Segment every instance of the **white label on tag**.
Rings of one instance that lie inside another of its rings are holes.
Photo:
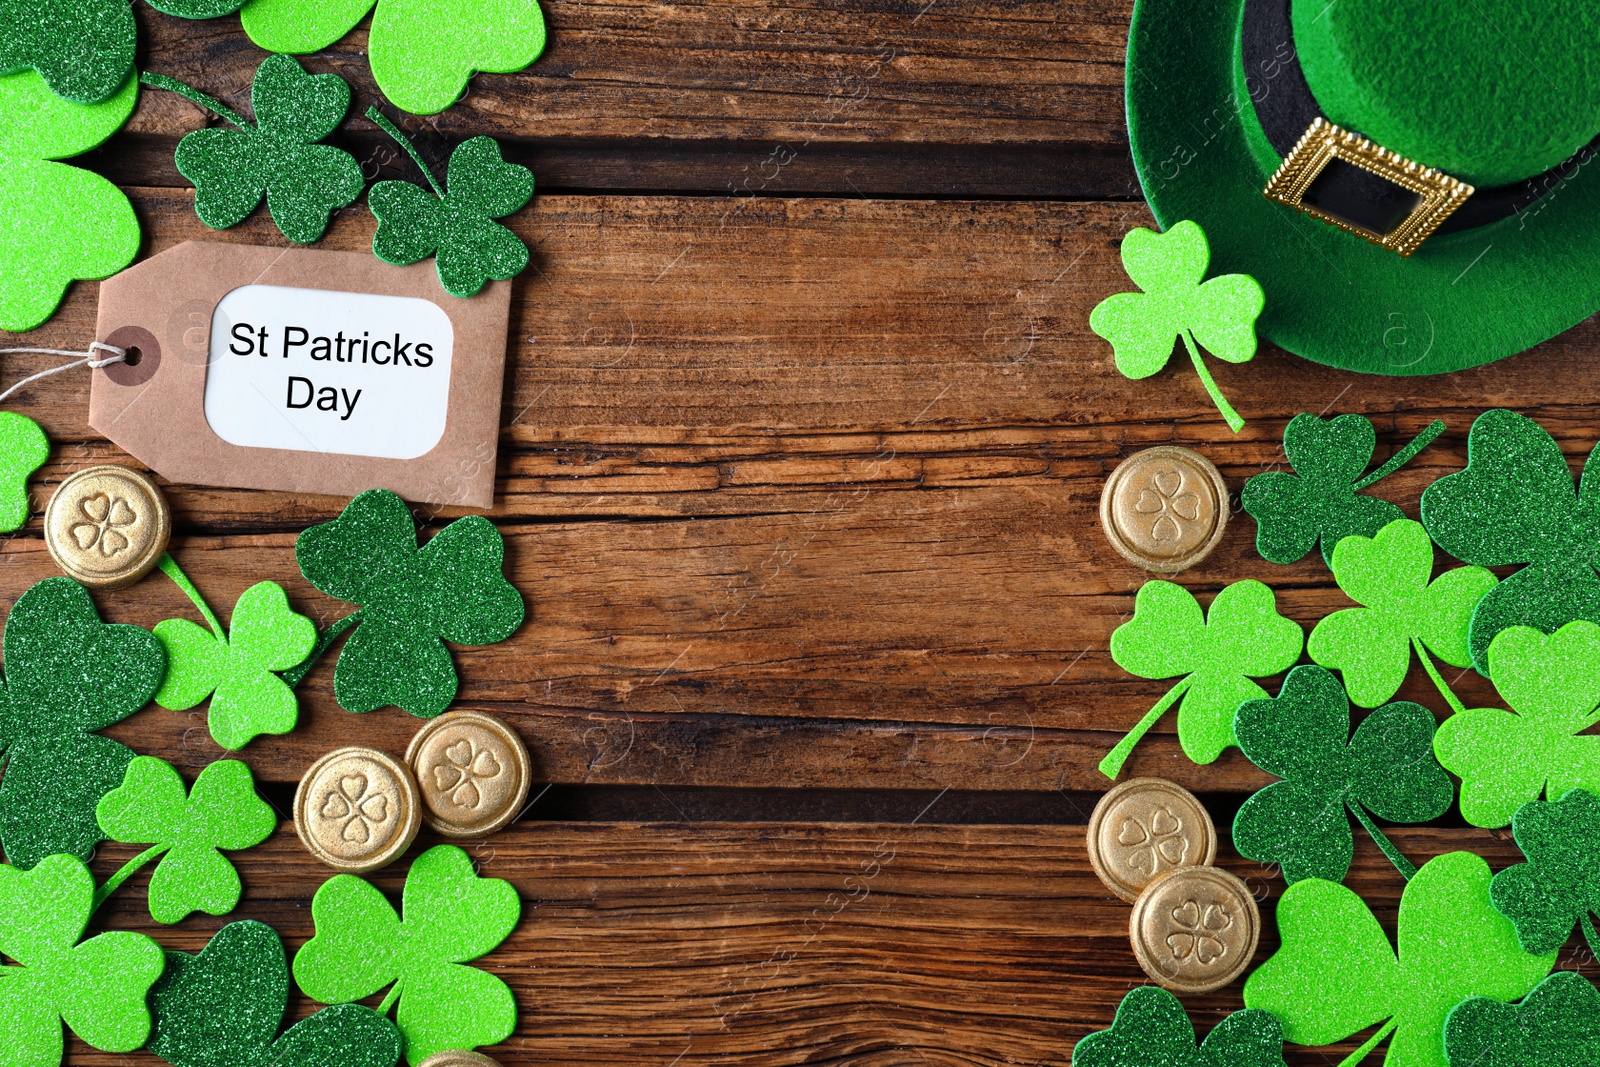
[[[454,330],[449,316],[436,304],[420,298],[250,284],[229,291],[213,310],[203,412],[213,432],[233,445],[396,459],[414,459],[431,451],[444,434],[448,412]]]

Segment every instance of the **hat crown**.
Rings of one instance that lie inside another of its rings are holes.
[[[1475,0],[1467,4],[1426,0],[1290,0],[1294,42],[1305,79],[1326,117],[1409,159],[1482,187],[1508,184],[1536,176],[1566,160],[1600,133],[1600,3],[1590,0],[1557,5],[1538,0]]]

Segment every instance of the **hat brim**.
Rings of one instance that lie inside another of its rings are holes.
[[[1274,91],[1272,71],[1245,72],[1241,39],[1244,0],[1135,0],[1127,54],[1125,90],[1133,161],[1151,209],[1163,230],[1186,218],[1199,222],[1210,240],[1211,272],[1253,275],[1267,295],[1257,331],[1291,353],[1340,369],[1394,375],[1427,375],[1473,367],[1519,353],[1574,326],[1600,307],[1600,167],[1581,154],[1557,171],[1553,186],[1522,214],[1459,233],[1430,237],[1409,259],[1263,196],[1267,181],[1281,162],[1256,117],[1251,95]]]

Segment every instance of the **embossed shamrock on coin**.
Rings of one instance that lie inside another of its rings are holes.
[[[1229,512],[1227,488],[1217,468],[1201,454],[1176,446],[1160,446],[1142,451],[1124,460],[1108,478],[1100,501],[1100,518],[1107,537],[1120,554],[1142,568],[1161,573],[1177,573],[1201,561],[1217,546],[1225,530]]]
[[[408,747],[406,759],[419,785],[425,822],[440,834],[456,838],[481,838],[506,826],[519,812],[529,789],[532,761],[516,734],[498,720],[482,713],[459,711],[444,714],[421,727]]]
[[[1130,938],[1137,959],[1148,977],[1174,992],[1194,994],[1210,992],[1226,986],[1246,970],[1259,940],[1260,918],[1256,902],[1239,878],[1213,867],[1183,867],[1148,884],[1136,903],[1130,918]]]
[[[1137,778],[1118,784],[1098,801],[1088,825],[1087,845],[1092,866],[1106,887],[1131,904],[1156,877],[1185,866],[1208,865],[1215,859],[1217,841],[1215,827],[1206,809],[1188,790],[1161,778]]]
[[[170,515],[162,493],[150,479],[135,471],[115,465],[99,465],[83,469],[65,479],[52,497],[45,514],[45,539],[52,558],[67,575],[88,586],[114,588],[132,584],[149,572],[165,553],[170,535]]]
[[[409,770],[387,754],[373,749],[351,746],[329,752],[313,764],[302,777],[296,792],[294,806],[296,832],[309,851],[327,865],[348,873],[363,873],[381,868],[402,854],[415,838],[421,817],[416,785]]]

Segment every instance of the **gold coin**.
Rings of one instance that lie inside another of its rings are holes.
[[[322,756],[302,776],[294,798],[295,829],[307,849],[322,862],[343,872],[364,873],[383,867],[401,855],[413,841],[421,824],[417,787],[408,769],[383,751],[353,746],[337,749]]]
[[[64,573],[88,586],[111,588],[133,584],[150,571],[166,552],[170,536],[170,513],[161,491],[146,475],[117,465],[98,465],[78,471],[63,480],[47,506],[44,523],[46,544],[53,559]]]
[[[528,792],[532,771],[530,758],[519,737],[499,720],[480,713],[459,710],[439,716],[422,727],[409,744],[405,757],[419,785],[425,822],[441,835],[456,838],[479,838],[501,829],[517,815]]]
[[[500,1067],[498,1061],[480,1053],[464,1050],[444,1050],[428,1057],[417,1067]]]
[[[1217,468],[1201,454],[1176,446],[1151,447],[1125,459],[1107,479],[1100,502],[1100,518],[1107,537],[1118,552],[1141,568],[1161,573],[1177,573],[1201,561],[1217,546],[1225,530],[1230,508],[1226,486]]]
[[[498,1061],[480,1053],[464,1050],[444,1050],[428,1057],[417,1067],[500,1067]]]
[[[1143,889],[1154,879],[1179,867],[1211,865],[1216,855],[1217,835],[1208,811],[1190,791],[1161,778],[1135,778],[1118,784],[1099,800],[1088,823],[1086,843],[1093,868],[1107,888],[1129,903],[1135,901]]]
[[[1146,975],[1162,986],[1177,993],[1198,994],[1221,989],[1244,972],[1256,950],[1261,922],[1256,902],[1240,879],[1213,866],[1179,868],[1156,879],[1141,892],[1130,917],[1130,937],[1135,954]]]

